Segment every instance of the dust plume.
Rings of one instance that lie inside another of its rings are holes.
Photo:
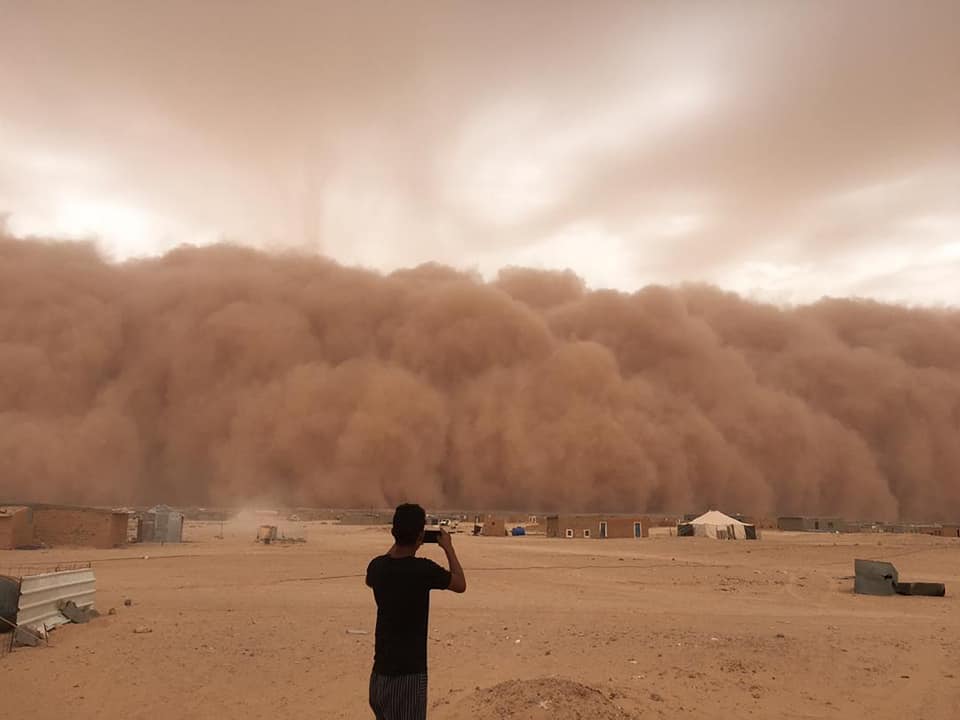
[[[960,510],[960,313],[836,298],[792,309],[761,305],[708,286],[646,287],[632,294],[587,289],[577,275],[510,268],[491,281],[432,264],[386,275],[340,266],[324,258],[262,253],[237,247],[179,248],[159,258],[118,264],[104,262],[91,245],[0,237],[0,500],[100,503],[236,504],[262,501],[317,506],[385,506],[410,498],[431,506],[627,511],[697,510],[709,506],[750,513],[836,513],[852,518],[958,518]]]

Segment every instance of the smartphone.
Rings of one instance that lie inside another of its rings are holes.
[[[440,535],[441,530],[424,530],[424,543],[438,543]]]

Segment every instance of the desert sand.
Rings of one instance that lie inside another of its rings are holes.
[[[767,531],[758,543],[657,536],[639,540],[454,537],[469,583],[467,594],[433,593],[430,637],[430,718],[446,720],[685,717],[832,718],[954,718],[960,716],[960,540],[922,536],[789,534]],[[99,620],[53,630],[47,647],[18,649],[0,659],[0,715],[5,718],[153,718],[367,718],[366,689],[372,657],[375,605],[362,577],[368,559],[389,547],[388,528],[311,523],[282,528],[307,537],[305,544],[257,546],[252,528],[233,523],[219,540],[220,524],[189,522],[183,545],[144,545],[115,550],[61,549],[0,552],[0,570],[89,559],[97,572]],[[856,596],[851,592],[854,557],[891,560],[904,579],[946,582],[947,598]],[[437,547],[425,547],[424,554],[441,560]]]

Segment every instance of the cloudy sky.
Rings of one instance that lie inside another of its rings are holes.
[[[652,282],[707,281],[763,299],[793,303],[830,295],[859,295],[915,303],[960,305],[960,1],[646,2],[244,2],[237,0],[59,2],[0,0],[0,208],[13,232],[99,237],[103,250],[116,260],[158,253],[176,245],[225,239],[267,247],[310,247],[346,262],[387,270],[433,260],[490,274],[506,264],[575,269],[591,286],[630,289]]]

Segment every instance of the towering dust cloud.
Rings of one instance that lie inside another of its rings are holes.
[[[324,506],[389,505],[410,497],[432,506],[591,510],[690,510],[713,506],[744,512],[837,513],[856,518],[960,518],[960,312],[910,309],[858,300],[830,300],[789,310],[750,302],[710,287],[648,287],[632,294],[587,290],[576,275],[509,268],[492,283],[444,267],[426,266],[383,276],[316,258],[274,255],[226,246],[178,249],[161,258],[116,265],[103,262],[91,246],[0,238],[0,500],[102,503],[234,503],[253,500]]]

